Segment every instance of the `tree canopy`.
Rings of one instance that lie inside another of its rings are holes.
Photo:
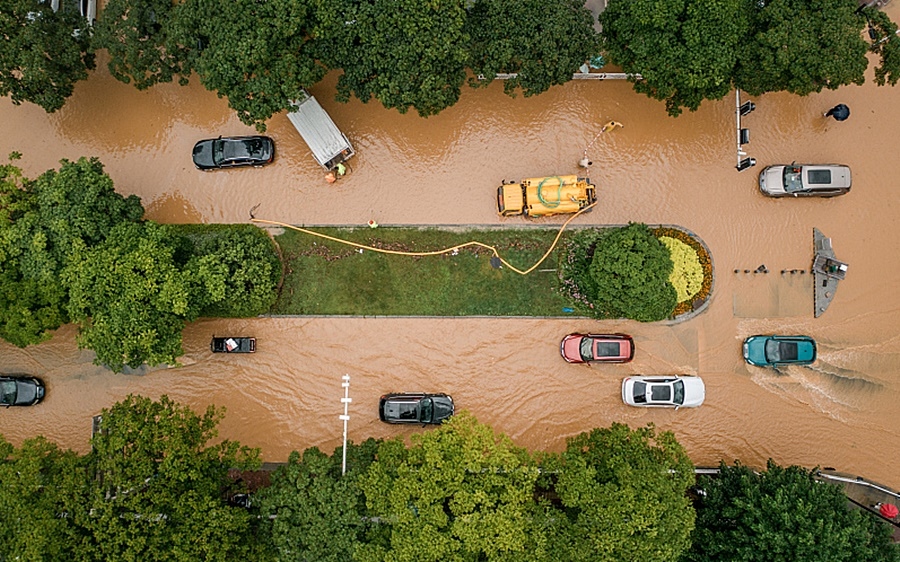
[[[191,252],[192,256],[185,268],[188,273],[203,289],[203,305],[200,311],[201,316],[230,317],[244,317],[262,314],[268,311],[274,303],[277,295],[276,289],[281,277],[281,265],[274,243],[265,231],[251,225],[218,225],[183,231],[192,245]]]
[[[676,291],[669,280],[673,267],[668,249],[644,224],[633,223],[626,227],[609,229],[602,232],[594,247],[587,277],[590,281],[584,290],[596,313],[609,317],[629,318],[644,322],[661,320],[671,316],[677,302]]]
[[[95,248],[77,247],[73,253],[73,258],[62,274],[69,291],[69,316],[81,325],[79,344],[97,352],[97,361],[119,372],[125,365],[135,368],[145,363],[150,365],[175,364],[183,352],[181,335],[185,322],[198,318],[202,296],[200,288],[175,257],[180,242],[170,227],[149,222],[144,224],[122,223],[111,230],[106,241]]]
[[[358,545],[368,540],[368,535],[378,524],[366,516],[365,499],[357,481],[374,459],[380,442],[370,439],[359,445],[348,443],[347,475],[341,475],[342,452],[338,448],[331,457],[314,447],[306,450],[302,456],[295,451],[291,454],[287,465],[280,467],[273,473],[270,486],[262,490],[255,498],[260,507],[260,514],[269,524],[268,530],[273,548],[280,560],[315,560],[319,562],[345,562],[351,560]]]
[[[552,555],[556,560],[594,562],[632,560],[667,562],[677,559],[689,546],[695,515],[685,492],[694,482],[693,466],[684,449],[670,432],[656,432],[653,425],[633,430],[623,424],[613,424],[610,428],[595,429],[569,439],[565,452],[543,465],[562,506],[557,512],[550,542]]]
[[[697,506],[697,521],[690,552],[682,559],[686,562],[711,562],[725,560],[748,562],[790,562],[801,560],[812,562],[849,562],[853,561],[894,562],[900,559],[900,548],[891,542],[890,529],[882,522],[864,512],[849,509],[847,499],[839,487],[815,480],[813,471],[796,466],[780,467],[770,460],[766,471],[757,473],[742,465],[727,466],[722,463],[718,477],[702,479],[701,485],[704,492]]]
[[[408,448],[399,440],[386,441],[379,448],[376,462],[372,463],[360,483],[370,510],[390,525],[389,539],[384,543],[371,542],[362,546],[357,558],[365,562],[417,559],[421,561],[463,560],[510,561],[539,556],[543,547],[536,518],[533,492],[538,470],[527,452],[514,446],[508,436],[495,434],[490,427],[479,423],[470,414],[462,413],[455,416],[438,429],[414,436],[413,445]]]
[[[251,469],[259,466],[258,451],[227,440],[210,445],[225,410],[209,407],[201,416],[163,396],[157,401],[137,396],[130,396],[101,413],[100,431],[92,440],[92,451],[84,456],[61,450],[42,438],[26,440],[18,450],[0,438],[0,552],[2,560],[66,560],[116,562],[124,560],[193,562],[203,560],[224,562],[238,559],[259,560],[264,545],[253,536],[256,518],[247,509],[229,506],[225,498],[230,487],[229,469]]]
[[[572,79],[573,72],[587,60],[600,52],[599,38],[593,28],[593,16],[581,0],[478,0],[468,9],[467,30],[471,36],[471,69],[477,75],[483,76],[484,80],[470,80],[470,85],[487,86],[500,73],[517,73],[516,77],[504,81],[504,91],[511,96],[520,88],[525,96],[540,94],[554,85],[564,84]],[[498,32],[515,29],[515,33]]]
[[[705,99],[720,99],[732,89],[732,80],[741,42],[745,40],[748,32],[748,19],[742,8],[745,0],[720,0],[700,3],[689,0],[611,0],[599,17],[603,27],[602,42],[611,60],[627,73],[642,75],[642,79],[634,82],[635,90],[657,100],[665,101],[668,114],[679,115],[684,107],[695,111]]]
[[[74,90],[75,83],[88,77],[88,70],[94,69],[94,57],[90,39],[90,28],[78,11],[77,4],[63,2],[58,11],[54,12],[49,2],[42,2],[38,0],[2,0],[0,12],[0,37],[4,38],[3,47],[0,51],[0,96],[10,96],[14,104],[18,105],[25,101],[33,103],[52,113],[61,108]]]
[[[304,88],[314,85],[325,75],[325,68],[318,63],[309,45],[314,18],[312,0],[270,0],[264,3],[253,0],[235,0],[223,3],[217,0],[187,0],[178,7],[171,23],[171,36],[176,43],[189,49],[187,57],[191,69],[196,72],[205,88],[225,98],[243,123],[256,126],[259,131],[266,131],[265,121],[275,114],[290,107],[290,101],[297,99]]]
[[[900,71],[900,39],[893,35],[889,19],[881,11],[858,8],[856,3],[845,0],[770,0],[764,1],[728,0],[700,3],[683,0],[611,0],[601,16],[603,44],[612,62],[621,66],[625,72],[640,74],[644,78],[633,81],[635,90],[665,102],[669,115],[678,116],[684,108],[696,110],[703,100],[720,99],[735,86],[753,95],[777,91],[785,91],[801,95],[863,82],[868,62],[865,54],[870,50],[880,56],[881,64],[876,70],[876,83],[883,85],[887,76],[897,76]],[[861,33],[869,15],[879,38],[871,45],[864,41]]]
[[[862,84],[868,62],[865,55],[869,47],[860,34],[865,20],[855,12],[856,3],[845,0],[778,0],[758,3],[748,2],[751,34],[744,45],[735,69],[734,82],[737,87],[753,95],[774,91],[784,91],[802,95],[851,84]]]
[[[180,85],[187,85],[190,71],[187,65],[187,47],[176,43],[171,36],[172,29],[171,20],[178,6],[167,0],[110,0],[104,5],[103,16],[96,25],[94,40],[96,47],[106,49],[110,56],[108,67],[113,77],[125,83],[133,83],[136,88],[143,90],[157,83],[171,82],[178,75]]]
[[[35,180],[25,179],[20,169],[11,164],[0,167],[0,287],[0,336],[21,347],[49,338],[49,332],[68,321],[67,304],[67,289],[59,276],[75,247],[91,248],[103,241],[111,228],[118,223],[138,221],[144,212],[139,199],[133,195],[125,198],[114,191],[112,182],[97,159],[80,158],[77,162],[62,160],[59,171],[49,170]]]
[[[469,54],[469,38],[466,32],[466,0],[449,0],[438,2],[428,2],[421,0],[396,0],[389,2],[373,0],[335,0],[319,12],[320,22],[315,31],[319,55],[329,68],[342,70],[337,86],[339,101],[348,101],[352,94],[365,103],[377,98],[385,108],[395,108],[402,114],[413,108],[423,117],[433,115],[455,104],[459,98]]]

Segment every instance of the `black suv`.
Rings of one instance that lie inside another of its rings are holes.
[[[242,137],[230,137],[202,140],[196,143],[193,149],[193,162],[197,168],[203,171],[224,168],[246,166],[260,167],[272,162],[274,158],[274,142],[270,137],[262,136],[246,136]]]
[[[380,398],[379,412],[380,420],[389,423],[430,424],[439,424],[453,415],[454,411],[454,406],[452,398],[445,394],[405,393],[393,393],[385,395]]]
[[[43,382],[39,379],[28,375],[0,375],[0,406],[30,406],[41,402],[44,397],[45,389]]]

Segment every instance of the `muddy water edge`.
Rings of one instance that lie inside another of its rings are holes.
[[[386,110],[376,103],[334,103],[334,74],[312,91],[358,149],[349,176],[330,186],[283,113],[270,119],[267,132],[277,141],[276,163],[266,168],[203,174],[192,167],[190,151],[197,139],[249,133],[221,100],[194,81],[187,87],[160,85],[142,93],[111,78],[102,61],[59,112],[48,115],[35,106],[0,100],[0,153],[21,152],[24,171],[32,178],[66,158],[99,156],[121,193],[141,196],[149,219],[172,223],[246,222],[253,205],[257,217],[304,225],[364,224],[371,218],[383,225],[519,225],[523,220],[497,218],[493,194],[502,179],[578,172],[577,163],[606,120],[621,121],[625,127],[600,136],[588,151],[602,204],[577,224],[668,223],[685,226],[706,240],[715,260],[717,285],[708,310],[690,321],[674,325],[579,319],[259,318],[234,321],[202,320],[187,326],[182,367],[120,376],[92,364],[93,353],[76,349],[74,326],[63,326],[48,343],[21,349],[0,342],[0,370],[40,375],[49,386],[46,401],[36,408],[7,409],[0,416],[0,432],[14,443],[41,434],[69,449],[88,450],[91,416],[129,394],[168,395],[199,410],[212,403],[228,408],[219,435],[262,449],[265,460],[284,461],[290,452],[315,445],[329,451],[341,443],[341,375],[351,374],[350,438],[408,436],[423,429],[390,427],[377,421],[378,396],[389,391],[440,391],[452,394],[457,404],[529,449],[560,450],[571,435],[616,421],[673,430],[698,465],[737,460],[762,467],[768,457],[784,464],[831,466],[900,488],[900,433],[895,420],[900,397],[900,214],[894,144],[900,116],[900,89],[866,83],[803,98],[777,93],[753,99],[758,109],[743,120],[753,139],[745,148],[760,165],[740,173],[735,170],[734,95],[673,120],[661,104],[633,93],[628,83],[576,81],[529,99],[505,97],[499,83],[482,90],[465,89],[458,105],[428,119]],[[844,163],[853,167],[853,192],[833,200],[772,200],[759,194],[755,180],[763,165],[794,162]],[[623,406],[619,390],[624,375],[675,373],[701,374],[707,385],[707,403],[695,410],[665,411]],[[747,366],[741,358],[741,339],[756,333],[803,333],[815,337],[821,347],[816,365],[773,371]],[[558,356],[559,339],[573,331],[624,331],[634,335],[638,353],[631,364],[607,367],[568,365]],[[813,319],[811,275],[779,272],[811,266],[813,226],[832,238],[836,256],[851,265],[827,313]],[[251,356],[213,355],[207,348],[211,334],[257,336],[259,351]],[[821,115],[839,101],[851,106],[851,118],[840,124]],[[743,273],[765,263],[769,274]],[[895,4],[887,11],[896,22],[900,9]]]

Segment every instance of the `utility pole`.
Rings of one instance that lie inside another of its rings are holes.
[[[348,422],[350,419],[348,412],[348,407],[352,400],[349,396],[350,376],[347,374],[343,375],[341,385],[344,390],[344,397],[341,398],[344,408],[344,413],[338,417],[343,421],[343,434],[342,457],[342,475],[346,474],[347,446],[347,434]]]

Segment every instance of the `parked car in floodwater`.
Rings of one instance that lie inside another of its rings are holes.
[[[45,393],[45,386],[41,380],[32,376],[20,374],[13,375],[0,375],[0,406],[32,406],[42,401]]]
[[[794,163],[790,165],[778,165],[768,166],[759,173],[759,189],[763,194],[771,197],[806,196],[831,197],[842,195],[849,192],[851,188],[851,172],[849,166],[833,164],[800,164]]]
[[[439,424],[453,415],[454,411],[454,404],[451,396],[444,394],[406,393],[393,393],[384,395],[380,398],[379,411],[379,416],[382,421],[389,423],[429,424]]]
[[[564,337],[560,345],[560,353],[567,362],[576,363],[606,362],[611,363],[622,363],[631,361],[634,356],[634,346],[632,337],[626,334],[584,334],[574,333]]]
[[[696,407],[701,405],[705,398],[705,385],[699,377],[686,375],[663,375],[659,376],[631,376],[624,379],[622,386],[622,398],[627,405],[646,407],[673,407],[677,409],[683,407]]]
[[[193,162],[197,168],[204,171],[224,168],[248,166],[260,167],[272,162],[274,158],[274,141],[268,136],[220,137],[216,139],[208,139],[197,142],[193,149]]]
[[[747,363],[757,366],[768,367],[774,367],[787,364],[808,365],[815,361],[817,352],[816,344],[813,338],[806,336],[755,335],[745,339],[743,346],[743,356]]]

